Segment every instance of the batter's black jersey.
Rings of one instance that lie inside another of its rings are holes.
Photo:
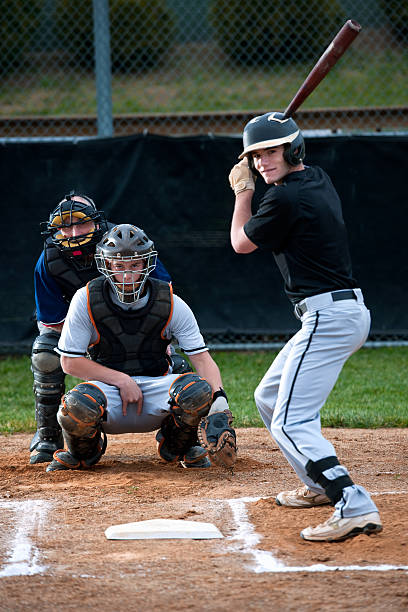
[[[249,239],[261,249],[272,251],[285,283],[285,290],[290,300],[295,303],[307,297],[329,291],[357,287],[356,281],[352,276],[351,262],[346,230],[343,218],[340,199],[328,175],[320,167],[305,167],[305,169],[288,174],[285,178],[283,184],[270,186],[265,193],[257,212],[244,226],[244,230]]]

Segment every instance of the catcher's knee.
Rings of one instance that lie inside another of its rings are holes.
[[[197,427],[202,417],[208,414],[212,401],[212,391],[211,387],[207,381],[194,373],[185,373],[176,378],[169,390],[170,399],[169,401],[172,411],[179,419],[184,424]]]
[[[347,474],[333,479],[329,479],[322,474],[324,472],[340,464],[336,456],[329,456],[314,462],[314,461],[309,460],[306,465],[306,474],[314,481],[321,485],[325,490],[326,495],[330,499],[333,506],[342,498],[344,488],[355,484]]]
[[[64,395],[57,417],[63,431],[72,436],[82,438],[91,438],[95,436],[105,416],[106,412],[107,400],[105,395],[96,385],[89,383],[80,383]]]

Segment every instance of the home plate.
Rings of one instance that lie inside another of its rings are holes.
[[[200,539],[223,538],[222,534],[214,524],[194,521],[163,519],[154,519],[110,526],[105,531],[105,535],[107,539],[177,539],[181,538]]]

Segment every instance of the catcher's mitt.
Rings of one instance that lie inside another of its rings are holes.
[[[197,432],[199,441],[202,447],[206,449],[211,463],[225,468],[232,469],[236,461],[237,456],[236,435],[234,429],[231,427],[233,419],[232,413],[228,410],[216,413],[203,417],[200,421]]]

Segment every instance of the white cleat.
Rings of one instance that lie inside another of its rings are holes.
[[[304,486],[294,490],[281,492],[275,499],[277,505],[298,508],[308,508],[332,503],[329,498],[324,494],[310,491],[307,486]]]
[[[340,518],[334,515],[327,520],[326,522],[315,527],[309,527],[301,531],[300,535],[303,539],[311,541],[325,541],[329,542],[336,541],[340,541],[362,534],[368,535],[381,532],[383,528],[378,511],[366,514],[348,518]]]

